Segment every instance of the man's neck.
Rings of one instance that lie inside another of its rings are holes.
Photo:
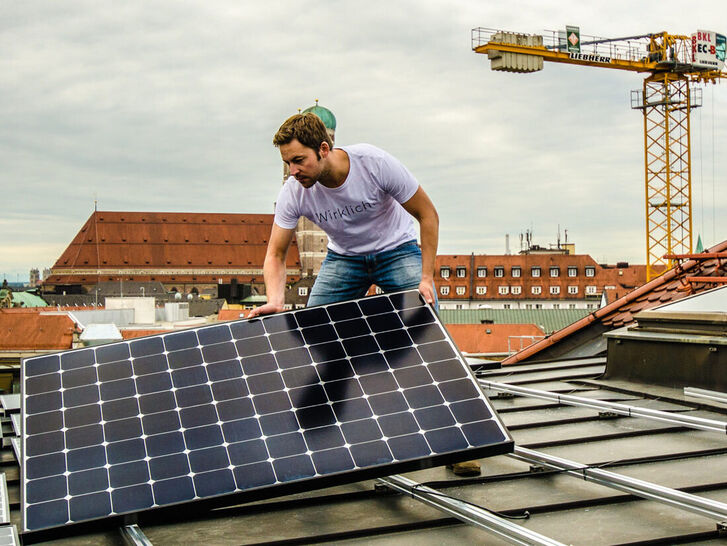
[[[328,168],[318,181],[322,185],[328,188],[335,188],[340,186],[345,182],[350,170],[350,161],[347,153],[343,150],[339,148],[335,148],[329,152],[327,159]]]

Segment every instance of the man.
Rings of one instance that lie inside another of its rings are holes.
[[[275,218],[264,263],[264,277],[268,302],[251,313],[250,317],[282,311],[284,303],[285,281],[285,259],[300,215],[309,218],[328,234],[329,249],[308,300],[310,306],[364,297],[371,284],[375,284],[387,292],[417,288],[429,304],[436,304],[433,280],[435,259],[438,241],[438,215],[430,199],[409,171],[391,155],[373,146],[365,144],[334,148],[322,120],[312,113],[294,115],[283,123],[273,140],[291,174],[280,192],[276,206]],[[417,245],[412,217],[420,223],[421,251]]]
[[[267,303],[251,311],[250,318],[283,310],[286,279],[285,268],[286,258],[299,218],[304,215],[325,231],[329,239],[328,251],[310,294],[308,305],[313,306],[363,297],[373,283],[386,292],[416,288],[431,306],[437,303],[433,281],[439,224],[438,215],[432,202],[413,176],[397,159],[379,148],[366,144],[334,148],[323,122],[313,113],[294,115],[284,122],[274,137],[273,144],[279,148],[283,161],[290,167],[290,176],[279,193],[274,220],[264,264]],[[454,473],[461,475],[476,475],[481,472],[477,461],[454,464]],[[417,246],[413,218],[419,222],[421,249]]]

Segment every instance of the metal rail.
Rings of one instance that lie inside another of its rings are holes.
[[[688,416],[669,412],[636,407],[617,403],[562,394],[554,393],[547,391],[527,388],[504,383],[500,383],[479,379],[479,383],[482,387],[492,390],[552,401],[567,405],[590,408],[617,413],[625,416],[646,418],[696,429],[727,434],[727,422]]]
[[[562,545],[562,543],[549,538],[510,522],[482,508],[451,497],[399,475],[395,475],[384,478],[379,478],[379,482],[396,491],[410,496],[415,499],[439,510],[462,521],[491,533],[513,544],[524,545],[546,545],[551,546]]]
[[[727,504],[684,492],[597,468],[592,468],[580,463],[556,457],[540,452],[516,446],[513,453],[509,457],[526,462],[539,465],[556,470],[561,470],[570,475],[647,499],[652,500],[707,517],[722,525],[727,521]]]
[[[727,393],[697,388],[695,387],[684,387],[684,395],[687,396],[697,398],[702,398],[716,401],[718,402],[727,404]]]
[[[131,524],[119,528],[119,530],[125,543],[130,546],[153,546],[152,542],[150,541],[142,531],[137,524]]]

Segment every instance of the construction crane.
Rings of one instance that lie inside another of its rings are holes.
[[[525,34],[485,28],[472,29],[472,49],[477,53],[488,55],[493,70],[526,73],[542,70],[544,61],[647,73],[642,90],[631,91],[631,107],[643,111],[645,166],[647,281],[675,265],[670,256],[692,253],[692,221],[690,123],[691,109],[701,106],[701,83],[715,83],[727,76],[724,67],[727,42],[724,35],[709,31],[698,31],[690,36],[668,34],[664,32],[612,39],[580,35],[578,27],[566,27],[565,31],[549,31],[544,35]]]

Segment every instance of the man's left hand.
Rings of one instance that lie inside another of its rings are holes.
[[[433,281],[423,279],[420,283],[418,289],[424,298],[427,303],[433,306],[436,300],[435,297]]]

